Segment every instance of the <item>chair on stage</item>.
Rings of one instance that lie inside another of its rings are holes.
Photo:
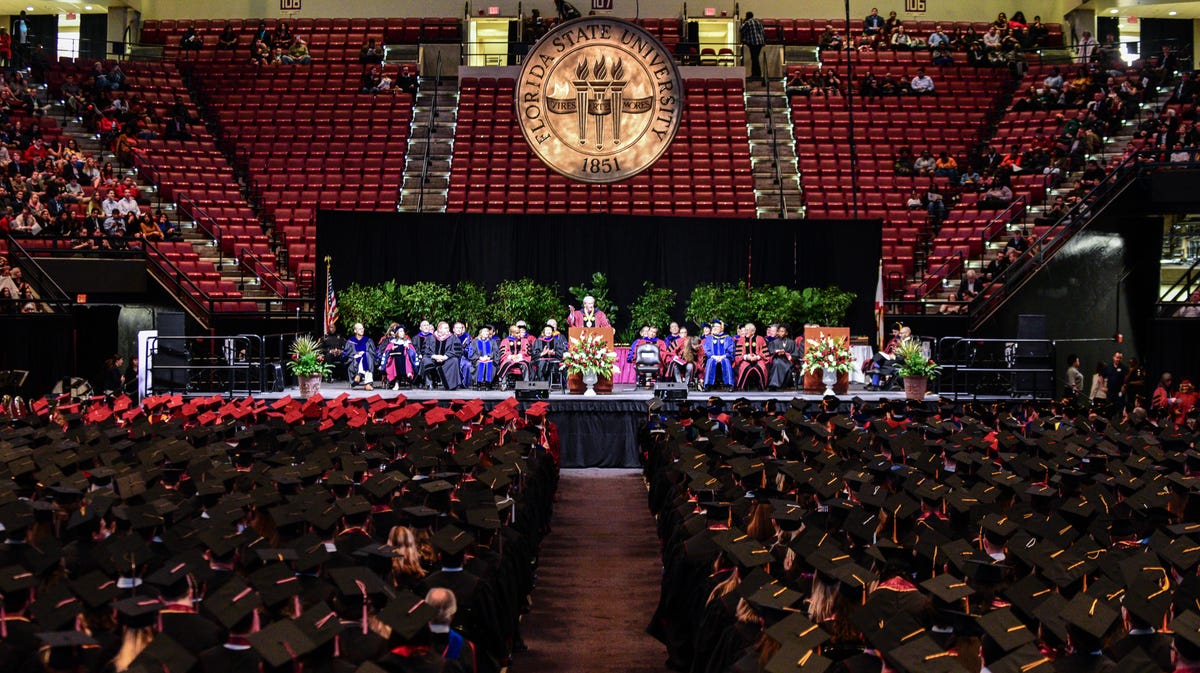
[[[634,363],[639,385],[649,387],[658,380],[662,368],[661,353],[657,345],[650,343],[640,343],[635,352]]]

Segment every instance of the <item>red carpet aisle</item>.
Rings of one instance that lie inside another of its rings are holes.
[[[645,624],[657,605],[661,564],[653,520],[647,512],[645,485],[638,470],[598,469],[562,470],[552,533],[543,543],[532,612],[523,621],[522,632],[529,651],[515,656],[513,672],[659,673],[664,670],[665,647],[645,633]]]

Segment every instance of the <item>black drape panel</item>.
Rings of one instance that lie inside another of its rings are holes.
[[[779,284],[798,287],[837,285],[859,295],[847,321],[855,333],[874,333],[872,311],[880,257],[882,224],[878,221],[780,221],[584,215],[508,215],[320,212],[318,216],[317,260],[329,255],[334,259],[335,289],[354,283],[377,283],[392,279],[402,284],[424,281],[447,283],[469,280],[491,287],[503,280],[528,277],[540,283],[557,283],[565,299],[567,287],[587,281],[596,270],[607,274],[613,300],[624,308],[641,294],[643,280],[676,290],[684,303],[697,284],[750,282],[754,286]],[[324,264],[318,264],[318,274],[324,274]],[[325,287],[322,275],[317,287]]]

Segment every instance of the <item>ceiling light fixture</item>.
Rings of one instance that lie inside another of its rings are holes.
[[[92,5],[85,5],[84,9],[86,10],[84,11],[90,11],[94,8],[93,7]]]
[[[1119,8],[1112,8],[1108,11],[1112,14],[1117,14],[1119,10],[1117,9]]]
[[[1167,13],[1171,16],[1175,16],[1179,13],[1175,10],[1171,10]]]
[[[26,11],[34,11],[35,8],[32,6],[28,6],[24,9],[26,9]]]

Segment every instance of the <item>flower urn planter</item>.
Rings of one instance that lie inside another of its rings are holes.
[[[929,377],[921,377],[912,376],[908,377],[904,377],[905,398],[911,400],[923,400],[928,389]]]
[[[569,394],[576,395],[583,395],[587,390],[587,386],[583,380],[582,375],[578,374],[569,374],[567,380],[567,389]],[[613,387],[613,382],[611,377],[599,376],[593,388],[597,394],[608,394],[612,393]]]
[[[318,375],[316,376],[297,376],[301,398],[308,399],[320,392],[322,377]]]

